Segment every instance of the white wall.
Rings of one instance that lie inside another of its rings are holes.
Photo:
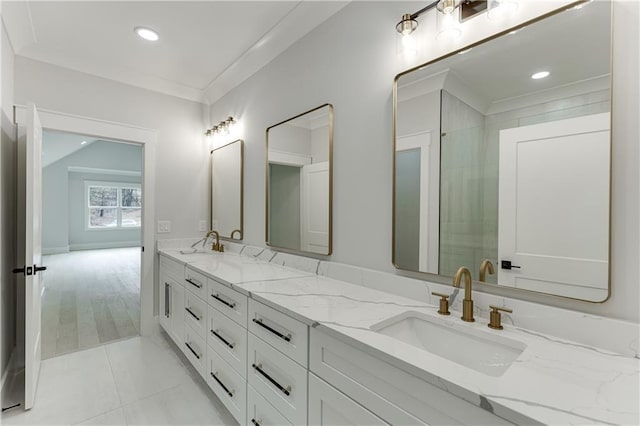
[[[414,2],[353,2],[290,48],[256,74],[211,106],[211,118],[233,115],[243,122],[245,145],[245,242],[264,246],[264,130],[275,123],[324,103],[332,103],[335,108],[334,161],[334,252],[330,260],[386,271],[394,271],[391,262],[392,87],[394,76],[400,71],[436,58],[519,23],[543,14],[569,1],[555,2],[522,2],[517,15],[509,22],[497,23],[478,18],[465,23],[463,36],[458,42],[440,43],[435,40],[433,13],[420,19],[420,26],[427,29],[420,55],[410,62],[397,57],[395,25],[403,13],[412,12],[421,6]],[[639,271],[638,219],[639,215],[638,140],[638,57],[639,3],[620,1],[615,4],[614,40],[613,129],[612,286],[612,296],[606,303],[594,304],[545,296],[511,292],[515,297],[597,314],[636,321],[640,319],[638,278]]]
[[[24,104],[31,100],[40,108],[154,129],[158,130],[158,140],[156,148],[156,220],[171,220],[171,233],[158,235],[162,238],[189,237],[201,236],[198,226],[200,219],[209,222],[209,146],[202,136],[205,128],[202,104],[161,94],[17,56],[15,67],[15,103]]]
[[[15,280],[11,270],[14,266],[15,257],[16,221],[15,211],[16,199],[15,163],[17,151],[14,128],[12,124],[12,110],[14,91],[14,52],[7,35],[4,23],[1,23],[0,36],[1,48],[0,78],[1,82],[0,91],[1,116],[0,151],[0,376],[4,375],[12,351],[15,346],[16,313],[15,308]]]
[[[84,180],[140,183],[141,177],[127,176],[123,181],[122,176],[108,175],[93,175],[82,173],[69,173],[69,167],[80,167],[138,172],[142,171],[142,149],[139,145],[119,143],[99,140],[43,168],[43,225],[42,242],[43,252],[48,254],[65,252],[70,249],[95,248],[104,248],[120,246],[129,246],[140,242],[140,230],[111,230],[89,231],[85,230],[84,209]],[[46,135],[42,146],[47,149]]]

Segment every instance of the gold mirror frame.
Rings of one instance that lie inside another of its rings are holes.
[[[333,231],[333,152],[334,126],[334,109],[331,103],[326,103],[287,119],[268,127],[265,132],[266,137],[265,152],[265,244],[271,248],[287,252],[318,256],[328,256],[332,254]],[[329,122],[329,160],[329,198],[328,202],[329,206],[328,219],[328,248],[327,253],[318,253],[277,246],[270,244],[269,239],[269,213],[270,209],[269,198],[269,188],[270,184],[269,169],[269,131],[276,127],[301,117],[305,115],[319,110],[328,106]]]
[[[396,213],[396,157],[398,112],[397,108],[398,98],[398,82],[401,77],[435,63],[482,45],[493,40],[507,35],[512,32],[519,30],[551,17],[568,11],[579,5],[588,3],[593,0],[578,0],[516,26],[511,27],[474,43],[464,46],[447,54],[399,73],[395,76],[393,86],[393,124],[392,128],[393,134],[392,195],[392,264],[397,270],[405,271],[430,280],[439,283],[452,285],[453,277],[414,270],[404,269],[398,266],[396,258],[396,235],[395,231]],[[608,261],[608,282],[606,299],[595,301],[541,292],[479,281],[473,281],[474,286],[480,284],[483,288],[493,289],[493,293],[507,292],[507,294],[512,291],[523,294],[550,296],[559,299],[572,300],[594,304],[605,303],[611,296],[611,245],[612,231],[611,217],[612,204],[613,152],[613,65],[613,0],[609,0],[610,8],[611,31],[610,38],[610,87],[611,93],[610,98],[611,102],[610,119],[610,136],[609,149],[610,153],[609,176],[609,186]]]
[[[243,240],[244,220],[244,140],[238,139],[211,150],[210,153],[210,182],[211,186],[210,193],[211,191],[210,204],[210,217],[211,229],[214,229],[214,207],[213,184],[213,172],[214,174],[213,160],[214,152],[236,143],[240,143],[240,194],[239,229],[234,229],[228,236],[220,234],[220,238],[239,241]],[[238,233],[238,238],[233,237]]]

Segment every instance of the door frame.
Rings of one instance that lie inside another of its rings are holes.
[[[84,135],[139,144],[143,149],[143,169],[142,174],[143,200],[142,213],[143,223],[141,231],[143,251],[141,255],[140,278],[140,335],[148,335],[153,333],[157,330],[158,319],[154,313],[155,299],[154,267],[155,251],[155,234],[154,230],[155,216],[155,164],[157,137],[157,130],[145,128],[133,125],[80,116],[38,108],[38,112],[43,129]],[[20,105],[14,105],[14,125],[19,126],[26,125],[27,107]]]

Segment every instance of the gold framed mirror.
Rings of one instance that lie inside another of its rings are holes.
[[[218,231],[221,237],[238,240],[243,240],[243,193],[244,175],[243,170],[244,144],[243,140],[237,140],[211,150],[211,219],[212,229]]]
[[[333,140],[333,105],[325,104],[267,128],[266,133],[266,227],[265,232],[267,245],[271,247],[296,252],[330,255],[332,250]]]
[[[611,115],[611,41],[612,13],[610,1],[578,2],[402,73],[394,79],[393,262],[396,268],[421,272],[440,282],[450,282],[458,267],[468,266],[474,279],[492,285],[593,302],[604,302],[610,295],[609,247],[610,243]]]

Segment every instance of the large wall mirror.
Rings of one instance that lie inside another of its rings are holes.
[[[266,225],[266,243],[270,246],[294,251],[328,255],[332,250],[332,156],[333,134],[333,108],[329,103],[267,128]]]
[[[211,151],[211,219],[212,229],[218,231],[221,237],[241,240],[243,237],[243,140],[237,140]]]
[[[570,6],[397,76],[394,88],[395,139],[393,261],[397,268],[451,277],[461,265],[469,268],[475,281],[595,302],[605,301],[609,294],[609,262],[611,59],[611,4],[606,0]]]

